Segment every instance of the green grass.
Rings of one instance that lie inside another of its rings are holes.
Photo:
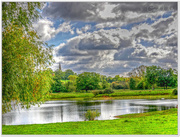
[[[51,100],[55,99],[59,99],[78,100],[87,100],[106,99],[110,98],[111,99],[153,99],[170,98],[177,98],[177,95],[172,95],[172,93],[173,89],[163,90],[164,89],[148,90],[131,90],[128,89],[124,90],[114,90],[115,92],[111,94],[99,94],[95,96],[93,93],[74,93],[76,92],[68,93],[52,93],[50,94],[50,98]],[[89,91],[87,92],[91,92],[93,91]]]
[[[132,90],[126,89],[128,90],[113,90],[116,92],[111,94],[107,94],[105,95],[110,97],[123,96],[138,96],[153,95],[169,95],[171,94],[173,90],[172,89],[164,90],[160,89],[152,90]],[[98,97],[103,96],[103,94],[99,94],[99,95],[96,96]]]
[[[56,135],[54,134],[65,135],[72,135],[70,134],[76,135],[74,134],[79,135],[81,134],[86,135],[91,134],[96,135],[119,134],[128,135],[126,134],[133,135],[139,134],[154,135],[160,134],[165,135],[177,135],[178,131],[178,125],[177,110],[176,108],[168,110],[162,111],[151,112],[140,114],[132,114],[121,116],[120,115],[121,119],[111,120],[93,121],[71,122],[60,123],[44,124],[25,125],[13,126],[7,126],[3,125],[2,128],[2,135],[17,134],[51,134]]]
[[[63,99],[66,98],[64,99],[71,98],[92,98],[94,95],[91,93],[76,93],[72,92],[74,93],[51,93],[50,96],[51,99]]]

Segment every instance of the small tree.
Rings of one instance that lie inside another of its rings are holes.
[[[98,110],[93,111],[89,110],[85,113],[85,120],[90,120],[88,121],[93,120],[95,120],[95,118],[100,116],[100,112],[99,114]]]

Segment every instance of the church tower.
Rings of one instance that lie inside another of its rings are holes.
[[[61,70],[61,65],[59,61],[59,70]]]

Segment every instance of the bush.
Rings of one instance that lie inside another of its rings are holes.
[[[107,88],[105,89],[103,94],[108,94],[113,93],[115,92],[111,89],[113,88]]]
[[[87,120],[91,121],[89,120],[94,120],[95,118],[100,116],[100,112],[99,114],[98,110],[93,111],[89,110],[85,113],[85,122]]]
[[[174,89],[172,93],[174,95],[178,95],[178,90],[176,89]]]
[[[94,95],[95,96],[99,94],[99,91],[95,90],[92,91],[92,92]]]

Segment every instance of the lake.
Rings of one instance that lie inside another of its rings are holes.
[[[85,119],[84,114],[87,110],[91,109],[92,110],[97,110],[102,114],[96,119],[101,120],[106,120],[117,119],[113,116],[128,114],[135,113],[142,113],[146,112],[164,110],[172,108],[175,108],[178,103],[177,99],[165,99],[157,100],[137,99],[131,99],[127,100],[104,100],[82,101],[72,101],[64,100],[52,101],[48,101],[41,105],[40,107],[36,106],[32,106],[29,110],[23,109],[19,110],[17,109],[2,115],[2,124],[5,125],[13,125],[34,124],[54,123],[59,122],[80,121],[84,121]]]

